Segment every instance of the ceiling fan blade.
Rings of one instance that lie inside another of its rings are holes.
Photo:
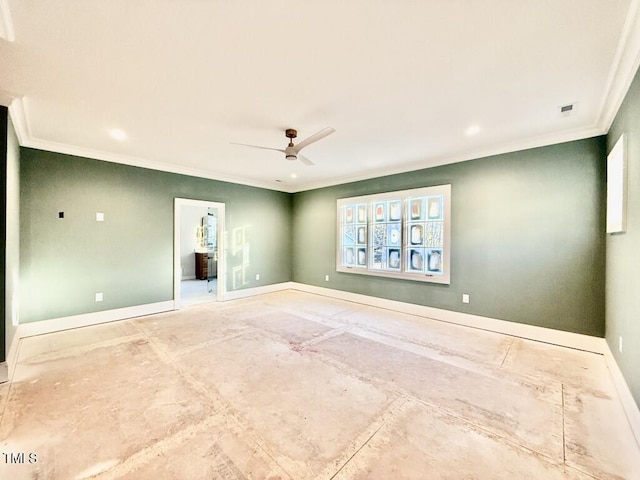
[[[260,146],[247,144],[238,143],[234,142],[230,142],[231,144],[261,149],[272,150],[285,153],[285,150],[276,148]]]
[[[298,152],[303,148],[314,142],[315,142],[335,132],[335,129],[331,127],[326,127],[315,134],[296,144],[294,148]]]
[[[308,166],[312,166],[315,165],[312,161],[305,156],[299,153],[298,152],[297,158],[303,163]]]

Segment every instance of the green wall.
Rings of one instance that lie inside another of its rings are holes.
[[[604,163],[605,137],[590,139],[523,151],[298,193],[294,194],[293,215],[293,281],[423,305],[567,331],[599,336],[604,336],[605,237],[604,232]],[[452,184],[451,282],[449,286],[335,272],[336,234],[336,199],[346,197],[428,186]],[[470,304],[462,304],[462,293],[470,294]],[[326,274],[330,274],[330,282],[323,281]]]
[[[640,376],[639,372],[640,358],[640,303],[637,296],[640,291],[640,74],[636,74],[636,78],[632,84],[609,132],[607,139],[607,153],[611,150],[621,134],[626,136],[628,170],[627,186],[628,190],[627,217],[627,233],[607,235],[606,275],[606,339],[615,358],[638,405],[640,406]],[[619,351],[619,337],[623,338],[623,351]]]
[[[19,190],[20,150],[18,140],[11,119],[7,120],[7,138],[6,163],[4,171],[6,175],[5,192],[6,196],[5,211],[6,233],[4,246],[5,260],[3,272],[4,280],[4,324],[5,328],[4,337],[6,350],[11,344],[17,331],[17,325],[19,318],[19,232],[20,228],[19,211]]]
[[[244,229],[245,242],[249,248],[249,262],[245,275],[246,283],[235,287],[240,289],[289,281],[291,277],[291,195],[286,193],[123,165],[26,148],[22,148],[20,177],[21,205],[20,255],[21,263],[21,323],[164,301],[173,300],[173,230],[175,197],[222,202],[226,204],[226,238],[236,229]],[[227,258],[229,270],[239,263],[239,251],[234,255],[229,248]],[[105,213],[105,222],[95,222],[96,211]],[[104,302],[96,303],[95,292],[104,292]],[[227,291],[234,286],[228,275]],[[58,212],[64,212],[64,218],[58,218]],[[252,280],[260,273],[260,281]]]
[[[173,299],[173,199],[177,197],[224,202],[227,206],[227,241],[232,241],[235,229],[244,228],[251,259],[241,288],[292,281],[590,335],[604,335],[605,242],[604,229],[604,177],[605,137],[589,139],[304,192],[291,194],[30,149],[21,149],[21,323],[163,301]],[[452,280],[449,286],[335,272],[336,202],[338,198],[449,183],[452,187]],[[227,250],[228,272],[240,262],[239,253]],[[95,303],[94,292],[104,292],[104,302]],[[95,222],[95,212],[105,213],[105,222]],[[471,304],[461,303],[463,292],[471,296]],[[227,277],[228,290],[233,288],[232,278]],[[262,280],[253,280],[258,272]]]

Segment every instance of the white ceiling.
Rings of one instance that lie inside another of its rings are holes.
[[[135,0],[0,0],[0,103],[11,104],[10,111],[22,145],[286,191],[296,191],[597,135],[606,133],[638,66],[640,47],[638,0]],[[302,151],[316,166],[286,161],[282,153],[236,146],[234,142],[285,148],[285,128],[296,128],[299,141],[329,125],[337,131]],[[561,116],[559,106],[574,103],[572,115]],[[112,139],[110,129],[126,131],[126,140]],[[480,128],[475,136],[464,133],[473,124]]]

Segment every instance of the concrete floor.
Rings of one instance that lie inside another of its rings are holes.
[[[573,350],[294,291],[286,291],[237,301],[194,306],[180,311],[23,339],[12,384],[0,385],[0,478],[5,479],[328,479],[640,479],[640,450],[634,438],[601,355]],[[25,463],[12,464],[10,459],[23,452]]]

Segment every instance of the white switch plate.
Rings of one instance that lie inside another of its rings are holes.
[[[96,221],[100,222],[104,221],[104,213],[102,212],[97,212],[96,215]]]
[[[260,280],[260,275],[258,272],[255,276],[256,281],[257,280]]]
[[[325,281],[328,282],[329,280],[329,275],[325,275]]]
[[[623,341],[622,336],[619,336],[619,352],[622,353],[623,349]]]
[[[102,292],[99,292],[95,293],[95,301],[98,302],[102,302],[103,300],[103,294]]]
[[[467,304],[470,303],[470,298],[469,294],[463,294],[462,297],[462,302]]]

